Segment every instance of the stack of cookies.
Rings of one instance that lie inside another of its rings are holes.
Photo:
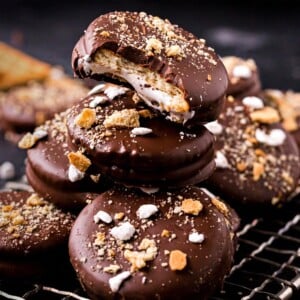
[[[221,286],[232,264],[235,247],[235,233],[239,220],[233,209],[206,190],[195,186],[211,176],[215,169],[214,135],[202,125],[216,119],[222,110],[228,83],[227,72],[220,58],[205,42],[176,25],[145,13],[113,12],[101,16],[92,22],[74,48],[72,62],[74,72],[81,78],[89,77],[101,81],[91,90],[86,98],[25,136],[19,143],[20,147],[29,149],[26,170],[27,178],[34,189],[45,198],[64,208],[80,211],[69,237],[69,252],[71,261],[83,287],[91,299],[182,299],[186,297],[206,299]],[[82,209],[88,199],[95,199]]]

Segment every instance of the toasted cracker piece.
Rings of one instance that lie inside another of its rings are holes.
[[[51,68],[50,65],[28,55],[0,41],[0,89],[7,89],[17,85],[23,84],[31,80],[42,80],[49,76]]]

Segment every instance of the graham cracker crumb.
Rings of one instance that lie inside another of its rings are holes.
[[[288,172],[284,171],[282,173],[282,178],[290,185],[294,185],[294,180]]]
[[[36,136],[30,133],[26,133],[18,143],[18,147],[22,149],[29,149],[34,146],[37,141],[38,140]]]
[[[271,107],[263,107],[262,109],[254,111],[250,113],[250,117],[252,121],[261,123],[270,124],[275,123],[280,121],[280,117],[278,111]]]
[[[89,129],[95,123],[96,119],[96,113],[95,109],[88,108],[84,108],[81,112],[75,119],[75,124],[82,128]]]
[[[110,258],[114,258],[116,254],[115,250],[113,249],[108,249],[107,252],[108,257]]]
[[[95,175],[90,175],[91,180],[96,183],[98,183],[100,179],[101,175],[102,174],[99,174]]]
[[[124,218],[125,214],[122,212],[118,212],[120,213],[116,213],[114,216],[114,219],[117,220],[122,220]]]
[[[118,265],[116,265],[112,264],[108,266],[103,268],[103,271],[110,274],[115,274],[122,268]]]
[[[235,101],[233,95],[232,97],[231,95],[227,97],[227,101],[232,103],[233,102]]]
[[[139,114],[137,110],[135,109],[126,109],[119,111],[115,111],[109,116],[107,116],[103,123],[106,128],[121,127],[128,128],[132,128],[139,127],[140,125],[139,118]]]
[[[11,205],[6,205],[2,206],[2,210],[1,208],[2,212],[9,212],[13,210],[13,206]]]
[[[23,216],[19,215],[15,216],[12,220],[12,224],[15,225],[19,225],[24,224],[25,219],[24,218]]]
[[[153,52],[157,54],[160,54],[162,49],[162,42],[158,40],[155,38],[151,38],[147,40],[146,45],[146,51],[151,52],[149,53],[150,55],[152,51]]]
[[[91,163],[90,159],[89,159],[80,152],[78,151],[76,152],[70,152],[68,155],[69,163],[75,166],[79,171],[84,172],[88,169],[91,164]]]
[[[99,246],[101,246],[105,244],[105,234],[102,232],[97,232],[96,237],[94,241],[94,245]]]
[[[245,139],[249,142],[249,143],[253,145],[257,143],[257,139],[255,137],[249,136]]]
[[[216,198],[212,198],[211,201],[214,206],[223,214],[226,216],[228,215],[229,211],[226,205],[221,201]]]
[[[171,233],[169,230],[164,229],[161,234],[161,237],[168,237],[166,238],[170,237]]]
[[[41,206],[45,204],[45,201],[40,197],[36,194],[33,194],[29,196],[26,201],[26,204],[30,206]]]
[[[258,181],[260,178],[264,173],[264,166],[263,164],[258,162],[254,162],[253,165],[253,179],[254,181]]]
[[[287,119],[283,120],[282,124],[285,130],[290,131],[294,131],[298,129],[298,125],[296,120],[291,118],[289,119]]]
[[[187,214],[197,215],[202,211],[203,207],[202,203],[198,200],[195,200],[190,198],[188,199],[184,199],[182,202],[181,208],[183,212],[184,212]]]
[[[166,54],[169,58],[170,57],[182,56],[182,51],[179,45],[172,45],[166,49]]]
[[[266,153],[261,149],[255,149],[255,152],[256,156],[265,157],[266,155]]]
[[[273,197],[271,201],[271,204],[274,205],[278,204],[280,202],[280,198],[278,197]]]
[[[110,33],[107,31],[102,31],[101,33],[100,31],[100,36],[105,37],[106,37],[106,38],[110,36]]]
[[[138,249],[143,251],[137,251],[125,250],[124,253],[124,257],[132,264],[131,267],[131,271],[133,272],[138,270],[141,269],[146,266],[146,262],[148,261],[152,261],[157,256],[157,252],[158,250],[156,246],[155,241],[146,238],[141,241],[141,242],[138,248]]]
[[[173,250],[170,252],[169,259],[169,265],[171,270],[174,271],[180,271],[184,269],[187,265],[187,255],[183,252],[179,250]]]
[[[236,165],[237,170],[240,172],[244,172],[245,171],[247,167],[247,163],[246,163],[242,161],[240,163],[239,161]]]

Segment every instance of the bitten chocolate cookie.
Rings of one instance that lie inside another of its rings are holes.
[[[214,159],[213,136],[205,127],[200,125],[196,128],[189,129],[169,121],[153,111],[146,108],[143,102],[138,102],[139,98],[132,90],[112,84],[102,84],[91,91],[90,96],[71,109],[67,116],[67,125],[71,141],[76,150],[84,149],[87,159],[98,167],[100,173],[110,176],[115,181],[131,186],[150,188],[164,187],[162,188],[179,187],[200,182],[212,174],[215,167]]]
[[[22,191],[0,192],[0,278],[5,279],[14,278],[23,279],[28,277],[33,278],[47,277],[52,275],[57,276],[65,272],[64,268],[67,268],[68,251],[67,250],[67,243],[70,231],[75,217],[68,213],[64,213],[58,209],[52,204],[39,197],[33,193]]]
[[[22,133],[34,130],[35,127],[42,124],[47,120],[51,118],[57,113],[63,111],[87,95],[88,89],[80,82],[59,73],[59,75],[54,75],[43,82],[32,81],[25,85],[12,88],[2,95],[0,101],[0,108],[3,120],[2,121],[2,128],[7,131],[18,133]]]
[[[259,75],[259,71],[255,62],[253,59],[243,59],[238,57],[232,56],[224,57],[223,56],[222,60],[228,73],[229,79],[229,83],[228,88],[226,93],[236,98],[241,99],[247,96],[257,96],[261,91],[261,83]]]
[[[224,110],[217,122],[209,123],[206,126],[216,135],[216,170],[212,176],[206,181],[207,186],[229,202],[233,202],[241,204],[279,204],[286,200],[294,190],[300,174],[299,161],[299,152],[294,139],[279,123],[280,117],[277,111],[273,107],[264,106],[263,100],[257,97],[246,97],[240,101],[228,96]]]
[[[27,149],[26,176],[33,189],[48,200],[63,208],[72,209],[81,209],[88,201],[96,195],[90,193],[98,193],[102,192],[111,186],[108,180],[100,174],[93,173],[90,167],[91,163],[89,160],[85,160],[86,165],[78,165],[77,163],[82,156],[79,152],[74,152],[68,147],[67,138],[67,129],[65,123],[66,112],[63,112],[36,129],[33,133],[27,133],[19,143],[19,147]],[[87,173],[91,170],[90,174]]]
[[[221,287],[225,276],[229,271],[233,260],[234,248],[232,239],[234,236],[228,218],[229,211],[225,203],[212,199],[199,188],[195,187],[191,187],[173,192],[164,192],[148,195],[137,191],[122,189],[111,190],[102,194],[89,205],[84,208],[75,222],[70,235],[69,244],[69,251],[71,262],[78,275],[81,283],[91,299],[206,299],[215,291]]]
[[[288,91],[282,91],[275,89],[265,89],[261,95],[266,102],[270,105],[276,108],[279,112],[282,118],[281,122],[283,127],[292,134],[296,141],[300,150],[300,93],[295,92],[290,90]]]
[[[100,16],[91,23],[73,50],[72,61],[73,70],[81,78],[90,77],[99,78],[103,77],[116,79],[127,82],[132,86],[147,105],[167,115],[168,119],[180,123],[188,124],[195,123],[203,123],[216,119],[221,110],[228,82],[227,73],[221,60],[212,48],[205,45],[205,40],[200,39],[176,25],[171,24],[168,20],[163,20],[158,17],[141,12],[120,12],[111,12]]]

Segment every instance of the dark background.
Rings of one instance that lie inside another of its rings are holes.
[[[139,0],[133,1],[86,0],[78,1],[5,0],[0,3],[0,39],[50,63],[64,66],[65,70],[71,74],[70,60],[72,49],[79,37],[90,22],[100,14],[113,10],[144,11],[170,20],[191,31],[199,37],[206,39],[219,55],[237,55],[246,58],[250,57],[255,59],[260,69],[263,86],[284,89],[299,89],[300,75],[300,10],[296,7],[298,1],[241,1],[191,1],[187,0],[177,1],[143,1]]]

